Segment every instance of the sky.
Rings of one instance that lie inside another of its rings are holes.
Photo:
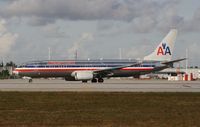
[[[118,59],[120,56],[120,49],[122,58],[130,58],[141,59],[152,52],[170,30],[174,28],[178,30],[178,34],[175,46],[173,59],[182,58],[186,56],[186,49],[188,49],[190,66],[200,66],[200,0],[0,0],[0,60],[5,61],[13,61],[18,64],[34,60],[47,60],[49,57],[49,48],[51,52],[51,59],[59,60],[74,59],[76,50],[79,59]]]

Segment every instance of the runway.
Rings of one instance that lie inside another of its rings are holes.
[[[0,80],[0,91],[53,91],[64,91],[85,92],[135,92],[200,92],[200,81],[186,81],[188,82],[182,81],[176,81],[156,80],[139,80],[125,79],[127,80],[121,79],[123,80],[117,79],[109,79],[104,81],[106,82],[102,83],[88,83],[74,82],[70,82],[60,79],[48,80],[50,79],[34,79],[33,83],[28,83],[28,81],[27,80],[19,79],[12,79],[7,80]]]

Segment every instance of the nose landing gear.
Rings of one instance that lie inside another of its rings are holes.
[[[28,82],[31,83],[34,81],[31,79],[30,78]]]

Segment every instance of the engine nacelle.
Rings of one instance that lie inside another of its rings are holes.
[[[92,71],[75,71],[70,75],[72,76],[76,79],[74,80],[89,80],[93,79],[94,76]]]

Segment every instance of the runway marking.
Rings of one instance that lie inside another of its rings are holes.
[[[191,88],[192,86],[185,84],[183,84],[184,87],[188,87]]]

